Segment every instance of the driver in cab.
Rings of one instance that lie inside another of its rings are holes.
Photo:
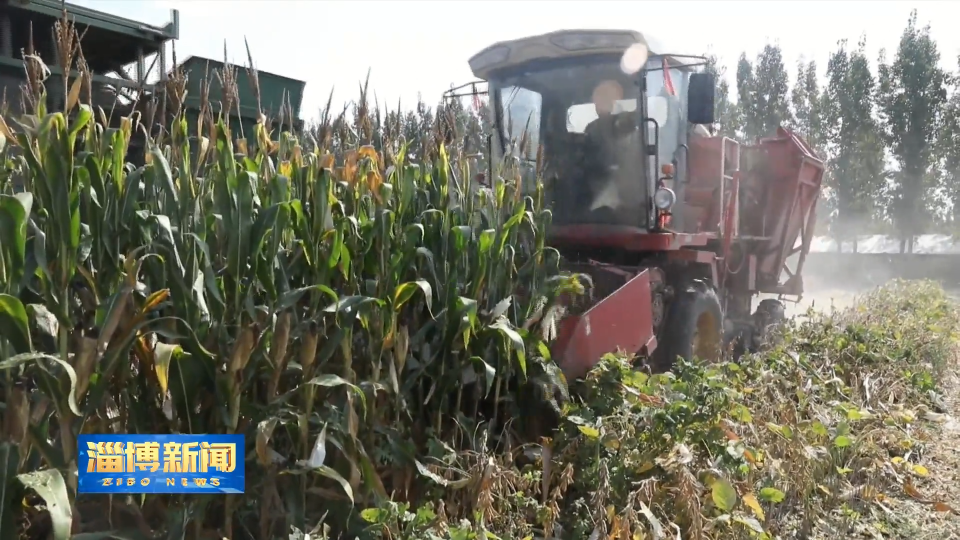
[[[630,112],[614,113],[616,103],[624,98],[623,88],[615,81],[609,80],[603,82],[594,89],[592,99],[598,117],[588,124],[584,130],[588,145],[587,175],[591,180],[582,187],[590,192],[589,199],[591,203],[588,207],[590,212],[602,212],[605,216],[602,221],[614,223],[626,218],[617,211],[623,206],[623,197],[629,193],[621,193],[621,187],[618,181],[624,180],[624,175],[619,171],[622,160],[618,158],[617,146],[622,137],[635,129],[635,115]]]
[[[634,115],[628,112],[614,114],[614,109],[617,102],[623,99],[623,88],[615,81],[609,80],[601,83],[593,91],[592,99],[598,117],[586,126],[584,132],[591,141],[603,148],[609,148],[618,138],[635,128]]]

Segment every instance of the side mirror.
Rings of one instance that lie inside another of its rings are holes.
[[[687,108],[688,114],[688,121],[693,124],[697,124],[701,125],[712,124],[715,122],[715,78],[713,74],[709,73],[695,73],[690,76],[689,83]]]

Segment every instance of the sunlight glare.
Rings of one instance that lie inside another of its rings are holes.
[[[637,43],[630,46],[624,53],[621,60],[621,68],[624,73],[628,75],[632,75],[640,71],[646,62],[649,54],[647,46],[642,43]]]

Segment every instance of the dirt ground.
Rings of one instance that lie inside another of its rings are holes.
[[[930,505],[911,499],[904,505],[917,517],[916,522],[920,529],[909,537],[918,540],[947,538],[960,540],[960,468],[960,367],[955,356],[953,367],[942,382],[946,412],[938,438],[929,442],[924,459],[929,465],[930,477],[917,486],[921,493],[928,501],[944,503],[952,508],[952,512],[930,512]]]
[[[860,507],[860,514],[843,536],[851,538],[922,540],[960,539],[960,443],[960,398],[960,379],[957,365],[955,365],[944,383],[945,413],[939,413],[941,424],[939,433],[935,433],[924,445],[920,462],[929,470],[929,476],[918,480],[912,492],[888,493],[889,497],[874,501],[869,505]],[[831,540],[839,537],[835,532],[816,537]]]

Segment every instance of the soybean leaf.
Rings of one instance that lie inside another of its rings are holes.
[[[775,503],[781,503],[785,498],[785,494],[778,489],[771,487],[765,487],[760,490],[759,495],[762,500]]]
[[[388,516],[387,510],[376,508],[368,508],[363,510],[360,514],[363,519],[369,523],[378,523],[384,518]]]
[[[851,437],[844,435],[839,435],[834,441],[834,445],[838,448],[844,448],[850,446],[853,442]]]
[[[718,479],[713,483],[712,490],[712,499],[715,505],[721,510],[728,513],[732,511],[737,501],[737,494],[735,489],[726,479]]]

